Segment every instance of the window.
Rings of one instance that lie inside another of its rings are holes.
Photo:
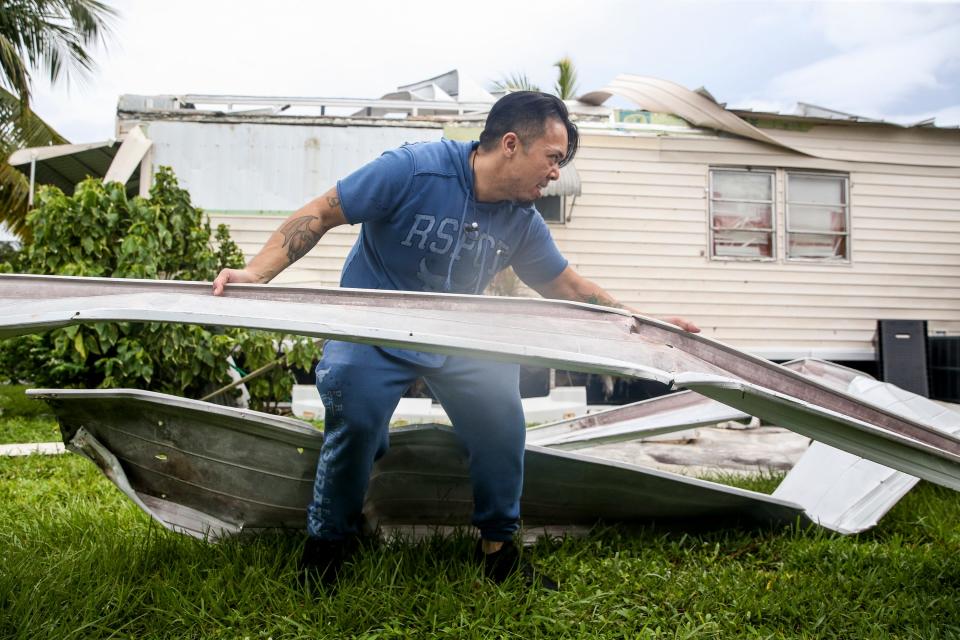
[[[850,261],[849,175],[779,169],[712,168],[709,172],[709,201],[710,257],[714,259],[774,261],[781,254],[785,260],[799,262],[842,263]]]
[[[718,258],[771,259],[775,257],[774,247],[775,195],[775,171],[720,170],[710,170],[710,207],[711,255]]]
[[[848,184],[845,176],[787,172],[786,208],[786,258],[791,259],[826,261],[849,261],[849,246],[848,239],[849,229]]]
[[[563,196],[555,195],[557,196],[547,196],[537,199],[534,204],[537,209],[545,221],[555,223],[565,223]]]

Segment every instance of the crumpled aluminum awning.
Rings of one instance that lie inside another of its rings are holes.
[[[8,275],[0,276],[0,335],[15,335],[75,324],[102,321],[152,321],[246,327],[367,343],[497,358],[538,365],[648,379],[690,389],[834,447],[951,488],[960,489],[960,439],[808,379],[788,369],[658,321],[592,305],[555,301],[361,290],[289,288],[260,285],[230,285],[224,297],[212,297],[209,283]]]
[[[731,421],[745,422],[750,420],[750,414],[688,390],[652,398],[594,413],[536,426],[528,430],[527,443],[570,450],[667,434],[682,430]],[[865,375],[861,372],[829,362],[811,358],[804,358],[784,363],[783,367],[835,389],[846,391],[853,380]],[[906,417],[916,419],[914,415],[907,413]],[[904,416],[903,412],[897,411],[898,415]]]
[[[739,410],[709,399],[691,391],[682,391],[668,395],[652,398],[610,409],[547,424],[537,425],[527,430],[527,443],[567,450],[576,450],[600,445],[668,434],[680,430],[715,424],[722,422],[749,420],[750,416]]]
[[[168,528],[197,537],[212,539],[265,529],[302,527],[322,435],[305,422],[146,391],[128,390],[47,390],[28,390],[28,395],[46,400],[54,409],[67,447],[91,459],[139,507]],[[770,497],[634,465],[537,446],[537,432],[548,434],[570,424],[569,420],[529,430],[522,509],[527,530],[569,531],[598,521],[632,523],[666,519],[681,521],[735,521],[747,524],[790,524],[807,521],[849,535],[871,528],[919,479],[814,441]],[[364,510],[370,525],[394,530],[412,527],[464,526],[469,523],[472,496],[465,452],[448,426],[422,425],[392,430],[390,452],[375,464]],[[860,392],[871,401],[949,433],[960,433],[960,415],[920,396],[831,364],[805,360],[790,364],[794,369]],[[697,402],[703,410],[720,404],[689,391],[642,402],[643,412],[656,430],[687,428]],[[584,435],[622,423],[618,437],[625,438],[629,427],[637,437],[648,434],[633,405],[605,411],[602,423],[577,430]],[[679,413],[672,399],[685,397]]]
[[[772,494],[802,506],[808,518],[824,527],[845,534],[857,533],[873,527],[919,480],[915,477],[818,442],[814,441]],[[683,430],[717,421],[744,420],[749,415],[691,391],[682,392],[651,399],[594,414],[534,427],[528,430],[527,443],[566,449],[576,449],[592,454],[589,448],[603,443],[620,442]],[[808,358],[785,363],[783,366],[833,388],[849,393],[874,406],[880,407],[948,434],[960,435],[960,414],[921,396],[877,380],[858,371],[828,362]]]
[[[72,194],[76,184],[89,176],[101,177],[105,174],[113,160],[121,143],[113,140],[91,143],[55,145],[22,149],[14,152],[8,159],[8,163],[29,178],[33,170],[35,183],[40,184],[49,184],[59,187],[64,193]]]
[[[145,195],[150,186],[149,179],[141,185],[142,176],[136,171],[153,144],[137,125],[121,140],[110,140],[92,143],[55,145],[21,149],[12,153],[7,162],[31,180],[31,199],[34,184],[52,184],[68,195],[72,195],[77,184],[88,177],[103,178],[104,182],[116,181],[126,185],[128,195]]]
[[[29,396],[46,400],[55,410],[67,448],[88,457],[138,506],[167,528],[212,541],[224,536],[276,528],[303,529],[323,434],[298,420],[139,390],[29,390]],[[736,522],[765,525],[810,522],[799,505],[775,497],[651,469],[528,445],[526,451],[522,509],[525,527],[564,527],[608,522],[641,523],[656,520]],[[473,502],[466,453],[450,426],[415,425],[391,430],[390,450],[373,468],[363,514],[372,526],[393,527],[400,525],[469,526]]]

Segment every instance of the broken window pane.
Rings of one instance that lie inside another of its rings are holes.
[[[768,232],[715,230],[713,234],[714,255],[720,257],[763,258],[769,258],[773,256],[772,245],[772,234]]]
[[[712,236],[712,257],[752,259],[768,259],[774,256],[775,207],[774,202],[774,172],[766,171],[711,170],[711,192],[710,209]]]
[[[735,200],[772,201],[772,173],[758,173],[742,171],[712,171],[712,199]]]
[[[795,258],[806,258],[830,260],[846,260],[846,237],[842,235],[830,235],[799,233],[789,233],[788,238],[788,256]]]
[[[788,231],[806,231],[842,233],[846,233],[846,213],[844,208],[803,205],[791,205]]]
[[[746,228],[770,230],[773,226],[772,214],[773,210],[772,204],[740,202],[715,202],[713,211],[714,219],[713,223],[715,228],[724,228],[735,229]]]
[[[845,177],[829,176],[790,175],[788,185],[790,202],[817,204],[838,204],[842,205],[846,203]]]

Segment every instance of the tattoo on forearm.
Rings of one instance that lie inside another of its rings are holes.
[[[601,297],[596,294],[591,294],[582,298],[582,301],[586,303],[623,309],[623,305],[607,297]]]
[[[341,204],[340,199],[336,196],[328,196],[327,200],[328,204],[332,209],[336,209],[340,208]]]
[[[316,228],[320,225],[320,216],[302,216],[289,221],[282,225],[278,231],[284,238],[282,247],[286,248],[288,258],[291,264],[295,262],[306,254],[319,240],[323,233]]]

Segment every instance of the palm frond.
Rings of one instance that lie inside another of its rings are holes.
[[[28,211],[29,191],[29,181],[25,176],[6,162],[1,162],[0,167],[0,222],[6,223],[7,228],[19,235],[23,235],[25,219]]]
[[[12,42],[0,32],[0,79],[0,83],[7,86],[19,96],[24,105],[28,104],[30,93],[30,74]]]
[[[111,32],[110,22],[116,15],[115,11],[98,0],[7,0],[0,14],[0,70],[5,78],[2,84],[17,93],[26,107],[29,97],[29,68],[44,70],[52,82],[69,79],[76,74],[84,78],[94,67],[94,62],[89,52],[90,48],[105,41]]]
[[[558,69],[558,78],[555,85],[555,94],[560,98],[564,100],[570,100],[576,98],[577,86],[577,73],[572,60],[568,57],[563,57],[552,65]]]
[[[530,79],[524,72],[515,72],[514,73],[502,75],[501,79],[492,83],[492,89],[497,92],[532,91],[540,91],[540,88],[534,83]]]
[[[10,153],[18,149],[56,144],[67,144],[68,140],[61,135],[47,123],[28,108],[24,108],[17,97],[5,89],[0,88],[0,154],[4,154],[2,160],[6,160]]]

